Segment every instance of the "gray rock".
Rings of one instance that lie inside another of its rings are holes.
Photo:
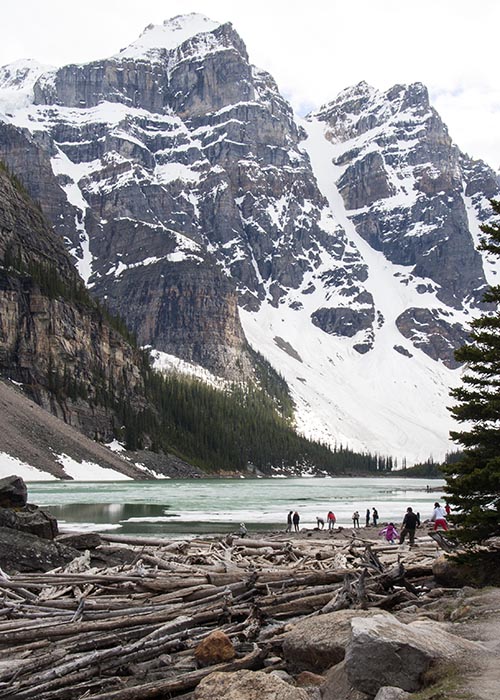
[[[375,612],[367,611],[341,610],[305,619],[296,623],[290,631],[286,633],[283,642],[283,656],[289,669],[294,672],[309,671],[320,673],[341,662],[344,658],[346,648],[351,638],[351,620],[356,617],[365,616],[373,616]]]
[[[325,680],[322,686],[322,700],[365,700],[369,697],[364,693],[354,688],[349,679],[347,674],[345,661],[342,662],[330,669],[325,675]]]
[[[27,502],[27,488],[24,481],[20,476],[12,475],[4,478],[0,479],[0,507],[5,508],[16,508],[25,506]]]
[[[396,325],[401,334],[412,342],[414,346],[422,350],[434,360],[442,360],[447,367],[454,369],[461,365],[454,358],[454,350],[468,341],[468,335],[464,328],[458,323],[450,323],[445,317],[447,312],[443,310],[419,308],[409,308],[396,319]]]
[[[389,686],[383,686],[378,692],[374,699],[375,700],[408,700],[412,697],[410,694],[400,688]]]
[[[200,682],[194,693],[194,700],[212,700],[216,698],[220,700],[277,700],[309,700],[309,695],[306,690],[294,687],[272,673],[268,674],[259,671],[255,672],[245,670],[232,673],[216,672],[211,674]]]
[[[4,508],[0,508],[0,527],[10,528],[20,531],[33,534],[45,539],[52,539],[58,535],[58,526],[56,518],[49,513],[31,504],[27,504],[22,508],[16,509]]]
[[[346,650],[346,668],[349,679],[353,687],[368,694],[375,695],[382,686],[395,686],[409,692],[417,691],[421,688],[423,674],[435,663],[442,660],[456,660],[467,655],[484,651],[481,645],[463,639],[447,632],[445,627],[436,622],[418,621],[405,625],[389,614],[379,614],[368,618],[356,618],[352,620],[352,639]]]
[[[7,528],[0,527],[0,568],[10,574],[20,572],[43,572],[65,565],[80,554],[77,550],[56,542],[45,540],[34,535]]]

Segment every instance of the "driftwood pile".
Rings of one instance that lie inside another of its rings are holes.
[[[389,610],[420,604],[430,578],[437,545],[430,539],[413,552],[363,539],[358,533],[338,538],[325,532],[303,536],[270,535],[264,540],[229,536],[185,541],[103,537],[95,550],[88,550],[64,568],[45,573],[7,575],[0,571],[0,698],[30,699],[143,700],[147,698],[188,697],[203,677],[217,670],[284,668],[279,649],[287,623],[300,617],[347,608],[376,607]],[[234,658],[202,667],[194,654],[197,647],[215,629],[226,633],[234,648]],[[96,554],[127,552],[128,563],[112,567],[94,566]]]

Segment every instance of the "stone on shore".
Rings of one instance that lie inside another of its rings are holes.
[[[356,617],[371,616],[377,613],[370,611],[351,610],[345,609],[302,620],[296,623],[286,634],[283,641],[283,656],[287,664],[287,668],[295,673],[305,670],[320,674],[344,660],[346,648],[351,639],[351,620]]]
[[[79,555],[77,550],[56,542],[40,538],[35,535],[4,527],[0,527],[0,568],[9,574],[20,572],[45,572],[57,567],[63,566]]]
[[[234,672],[214,672],[201,681],[194,692],[194,700],[237,700],[311,700],[307,690],[292,686],[275,675],[257,671],[242,670]]]
[[[11,528],[11,529],[32,534],[42,538],[51,540],[58,535],[58,527],[57,520],[49,513],[31,504],[26,504],[24,507],[15,509],[0,507],[0,527]]]
[[[0,479],[0,507],[5,508],[17,508],[25,506],[27,502],[27,488],[25,482],[21,477],[14,475],[10,475],[10,476]]]
[[[435,622],[425,621],[416,621],[409,624],[400,623],[392,614],[385,613],[366,618],[357,617],[352,620],[352,638],[346,652],[346,667],[349,680],[354,688],[374,697],[382,686],[393,686],[409,692],[415,692],[421,688],[423,676],[435,662],[445,660],[458,660],[468,655],[484,652],[482,645],[461,638],[448,632],[445,626]]]

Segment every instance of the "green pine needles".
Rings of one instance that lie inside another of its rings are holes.
[[[463,457],[458,461],[447,465],[443,468],[447,482],[446,490],[451,504],[459,512],[454,517],[455,522],[460,525],[456,535],[464,542],[477,543],[491,536],[500,535],[500,284],[489,288],[484,297],[484,301],[494,305],[494,310],[485,313],[471,323],[470,342],[455,352],[456,359],[466,365],[462,386],[450,391],[457,403],[450,410],[454,418],[467,426],[465,430],[451,432],[452,439],[463,446]],[[500,257],[500,220],[491,225],[480,227],[487,237],[481,241],[480,249]],[[500,216],[500,201],[491,201],[494,212]]]

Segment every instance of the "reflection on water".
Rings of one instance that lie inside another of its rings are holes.
[[[177,517],[168,511],[169,506],[163,506],[155,504],[115,503],[94,503],[86,504],[81,503],[75,504],[50,506],[48,509],[58,520],[70,520],[81,523],[92,522],[100,524],[105,523],[115,524],[123,520],[140,517],[147,518],[170,517]]]

